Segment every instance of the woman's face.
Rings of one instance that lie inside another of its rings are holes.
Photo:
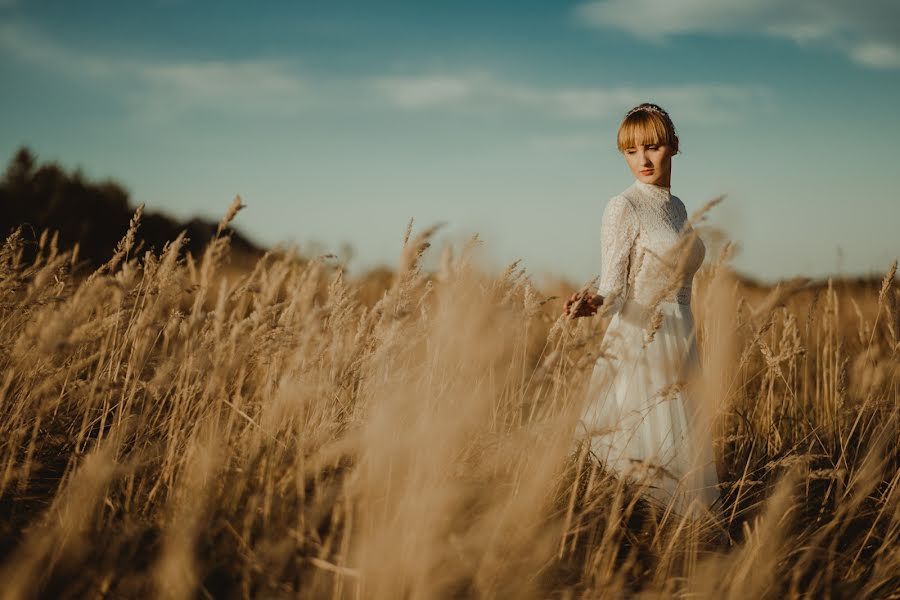
[[[663,144],[645,144],[626,148],[624,153],[626,161],[635,178],[645,183],[662,186],[670,187],[671,169],[671,158],[674,153],[670,146]]]

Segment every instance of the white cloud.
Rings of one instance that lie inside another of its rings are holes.
[[[535,150],[553,152],[557,152],[580,151],[608,144],[607,140],[602,136],[598,134],[577,133],[573,134],[545,135],[532,137],[528,141],[529,146]]]
[[[56,44],[36,31],[24,25],[3,22],[0,26],[0,46],[19,59],[37,66],[53,69],[76,76],[102,77],[110,75],[124,67],[116,66],[115,62],[101,57],[81,54]]]
[[[123,91],[127,100],[138,111],[155,118],[172,117],[186,110],[199,109],[233,113],[264,113],[291,114],[309,100],[309,93],[304,81],[287,65],[278,62],[262,60],[187,62],[156,62],[138,59],[104,57],[59,45],[38,32],[23,25],[3,24],[0,28],[0,46],[22,61],[78,79],[106,80]]]
[[[376,91],[387,97],[395,105],[402,108],[416,109],[457,103],[470,97],[481,83],[471,78],[440,75],[431,75],[419,77],[384,77],[374,79],[372,83]]]
[[[838,48],[860,64],[871,67],[891,68],[897,65],[896,57],[900,52],[900,30],[895,24],[900,21],[900,3],[890,0],[873,0],[855,5],[841,0],[796,0],[786,3],[769,0],[692,0],[676,3],[659,0],[603,0],[584,3],[576,7],[576,14],[582,22],[593,26],[619,28],[643,40],[658,42],[667,35],[690,33],[756,33],[793,40],[799,44],[822,43]]]
[[[215,111],[238,115],[291,115],[313,104],[331,106],[339,102],[350,108],[374,93],[396,110],[449,110],[471,112],[533,111],[544,116],[577,120],[619,118],[630,106],[646,100],[658,102],[669,110],[678,123],[685,120],[710,122],[739,118],[749,110],[771,108],[771,91],[752,85],[689,84],[643,87],[613,86],[573,87],[546,87],[505,81],[487,72],[435,73],[342,80],[301,78],[289,64],[264,60],[220,61],[155,61],[102,56],[59,45],[32,28],[0,24],[0,46],[21,60],[75,79],[90,79],[107,83],[110,90],[118,90],[137,116],[153,120],[166,120],[192,110]]]
[[[880,68],[900,68],[900,46],[896,45],[884,44],[876,42],[870,42],[857,45],[851,49],[851,57],[859,63],[873,67]]]
[[[735,118],[755,107],[766,111],[772,107],[772,92],[766,88],[750,85],[689,84],[670,86],[626,87],[621,86],[554,88],[507,83],[484,73],[451,75],[445,73],[414,76],[377,78],[371,82],[373,87],[392,106],[403,110],[448,109],[464,111],[491,111],[530,110],[561,118],[593,120],[620,116],[633,105],[650,100],[658,102],[680,120],[703,121],[722,121]]]
[[[598,0],[583,3],[575,7],[575,17],[588,26],[618,28],[644,41],[660,43],[669,35],[692,33],[735,34],[753,33],[791,40],[799,44],[816,43],[836,48],[861,65],[874,68],[900,68],[900,3],[896,0],[869,0],[862,2],[850,2],[846,0],[793,0],[786,2],[775,0],[684,0],[677,2],[669,0]]]
[[[371,80],[371,87],[390,104],[399,109],[418,110],[442,107],[463,110],[484,110],[534,106],[543,102],[543,95],[528,87],[515,87],[500,81],[491,74],[479,71],[454,74],[446,73],[429,73],[405,76],[377,77]]]
[[[175,108],[210,107],[230,112],[259,112],[289,114],[299,109],[307,100],[306,87],[300,79],[279,63],[263,61],[239,61],[235,62],[204,62],[143,65],[138,71],[139,78],[149,85],[153,93],[152,101],[168,104]]]

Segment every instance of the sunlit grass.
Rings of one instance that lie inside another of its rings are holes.
[[[202,258],[179,259],[180,238],[159,254],[131,255],[140,222],[137,217],[108,265],[88,277],[72,275],[73,256],[44,236],[36,262],[24,265],[22,236],[9,237],[0,253],[0,493],[3,518],[3,597],[321,597],[325,598],[558,597],[690,597],[695,598],[896,597],[900,588],[898,407],[900,311],[893,267],[878,290],[855,289],[793,281],[772,290],[747,290],[728,269],[728,248],[698,274],[693,302],[702,354],[704,400],[714,413],[724,514],[691,520],[649,501],[633,488],[572,452],[572,437],[590,370],[601,347],[603,318],[560,319],[567,290],[539,291],[516,264],[498,277],[485,276],[472,262],[474,241],[432,275],[417,266],[434,230],[408,233],[394,276],[352,280],[329,258],[306,260],[287,252],[271,252],[246,274],[228,269],[227,223],[239,209],[234,205]]]

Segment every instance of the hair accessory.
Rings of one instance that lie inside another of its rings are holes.
[[[660,108],[654,105],[650,104],[643,104],[635,107],[628,111],[628,112],[625,116],[626,118],[632,114],[640,111],[656,113],[660,114],[668,118],[668,113]]]

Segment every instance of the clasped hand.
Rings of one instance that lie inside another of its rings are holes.
[[[599,307],[603,304],[603,296],[589,292],[576,292],[565,302],[564,315],[574,318],[594,315]],[[574,305],[581,299],[580,304],[573,310]]]

